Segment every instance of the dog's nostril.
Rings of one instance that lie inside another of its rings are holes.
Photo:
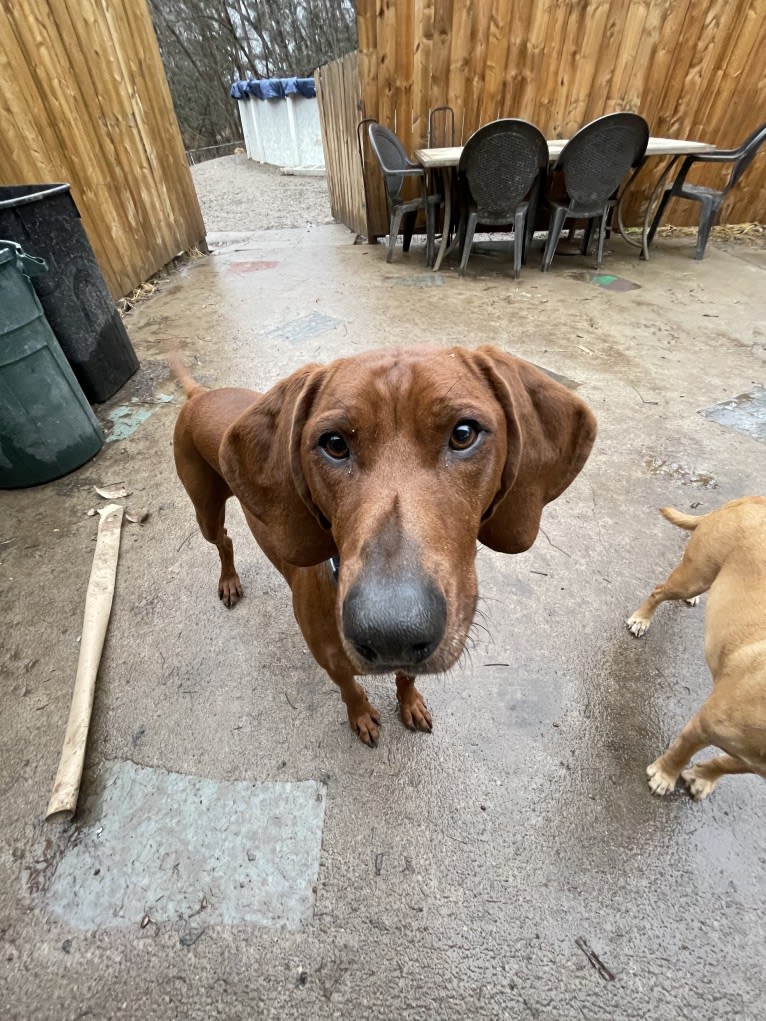
[[[425,642],[414,644],[412,649],[415,661],[416,662],[421,662],[427,659],[438,643],[432,642]]]
[[[368,645],[358,643],[354,643],[354,647],[359,655],[368,662],[373,663],[378,659],[376,651]]]

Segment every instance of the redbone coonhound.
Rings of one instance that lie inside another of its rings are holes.
[[[708,591],[705,624],[705,657],[714,682],[713,691],[697,713],[685,725],[665,753],[647,767],[650,789],[661,796],[673,790],[680,775],[695,801],[707,797],[724,774],[754,773],[766,778],[766,497],[754,496],[733,500],[705,515],[693,516],[668,507],[660,509],[665,519],[692,533],[681,562],[626,622],[632,633],[640,638],[648,629],[661,602],[680,598],[694,603],[699,595]],[[724,753],[689,767],[692,755],[710,744]]]
[[[219,597],[230,607],[243,595],[224,521],[226,499],[237,496],[256,541],[291,586],[295,616],[312,654],[340,689],[351,726],[365,744],[376,745],[380,718],[355,676],[394,672],[401,719],[411,729],[431,731],[431,716],[414,682],[415,675],[446,672],[460,656],[475,613],[477,594],[475,562],[477,540],[502,553],[526,551],[537,535],[543,506],[560,495],[583,467],[595,439],[595,420],[586,403],[535,367],[494,347],[439,349],[415,346],[404,349],[376,351],[300,369],[263,394],[236,388],[205,390],[175,359],[172,364],[188,398],[179,415],[173,440],[177,472],[193,503],[203,536],[218,547],[221,563]]]

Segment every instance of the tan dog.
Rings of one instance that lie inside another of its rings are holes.
[[[195,507],[202,534],[218,547],[221,563],[219,597],[230,607],[243,594],[224,520],[226,499],[236,494],[257,542],[291,586],[295,615],[312,654],[340,688],[352,729],[369,745],[376,744],[380,719],[354,675],[395,672],[400,715],[406,726],[423,731],[431,730],[431,716],[413,681],[416,675],[448,671],[462,653],[478,601],[475,562],[477,540],[505,554],[526,551],[537,535],[543,506],[564,492],[585,463],[595,437],[595,421],[587,405],[540,370],[493,347],[436,349],[415,346],[364,354],[298,370],[263,395],[245,389],[204,390],[177,362],[174,368],[189,398],[179,414],[173,442],[178,473]]]
[[[714,690],[697,714],[686,724],[667,751],[647,768],[651,791],[662,796],[673,790],[680,773],[694,799],[707,798],[722,775],[729,773],[756,773],[766,778],[766,497],[754,496],[731,501],[709,514],[694,517],[666,507],[660,511],[673,524],[693,532],[681,563],[626,622],[632,633],[639,637],[647,631],[658,605],[668,599],[684,599],[691,601],[709,589],[706,614],[705,657],[714,681]],[[685,769],[693,755],[704,747],[713,745],[726,753]]]

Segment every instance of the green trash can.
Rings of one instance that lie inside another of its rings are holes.
[[[29,277],[46,272],[45,260],[30,257],[13,241],[0,240],[0,489],[27,487],[55,479],[81,466],[100,450],[104,442],[103,432],[46,319]]]

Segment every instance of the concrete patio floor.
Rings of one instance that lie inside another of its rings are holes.
[[[666,503],[701,513],[739,495],[764,491],[766,448],[762,388],[766,375],[766,260],[747,246],[714,247],[696,264],[692,238],[658,240],[647,264],[616,239],[596,280],[591,259],[560,256],[543,276],[536,252],[517,283],[510,278],[508,258],[473,256],[466,277],[426,270],[421,247],[387,265],[384,246],[357,245],[345,227],[329,226],[216,238],[214,255],[194,261],[134,310],[126,322],[143,367],[114,399],[96,410],[111,438],[93,462],[45,487],[0,493],[3,713],[0,760],[0,998],[3,1017],[23,1021],[78,1019],[428,1018],[664,1019],[722,1017],[762,1021],[766,1007],[766,787],[755,777],[725,778],[710,800],[696,805],[680,790],[665,800],[651,796],[643,772],[709,691],[701,608],[665,605],[646,639],[633,639],[623,621],[677,560],[685,537],[656,513]],[[265,389],[303,363],[416,340],[445,345],[493,342],[569,380],[597,414],[600,432],[593,454],[577,481],[544,513],[543,530],[530,551],[515,558],[479,551],[481,625],[472,648],[452,672],[421,684],[435,720],[432,736],[407,732],[396,716],[393,678],[367,684],[384,717],[380,745],[370,751],[350,732],[338,691],[308,654],[294,620],[287,588],[252,541],[237,506],[228,515],[247,598],[229,612],[216,599],[217,555],[199,535],[191,506],[174,473],[170,436],[182,398],[162,359],[165,338],[178,339],[198,380]],[[128,509],[149,511],[145,524],[124,524],[115,598],[100,674],[78,815],[71,824],[44,821],[70,703],[96,529],[94,485],[125,483]],[[734,401],[726,423],[712,407]]]

